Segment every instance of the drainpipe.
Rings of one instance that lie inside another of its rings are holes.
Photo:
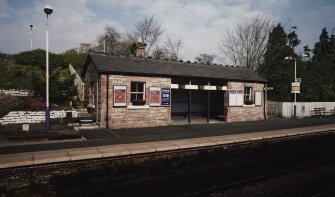
[[[207,123],[211,122],[210,121],[210,103],[211,105],[210,100],[210,90],[206,91],[208,92],[208,96],[207,111]],[[210,82],[208,82],[208,86],[210,86]]]
[[[263,100],[264,108],[263,106],[264,112],[264,119],[267,120],[267,109],[266,111],[267,107],[266,105],[267,95],[267,84],[265,84],[265,87],[263,91]]]
[[[99,113],[99,77],[98,75],[96,82],[96,104],[95,109],[96,107],[96,123],[98,123]]]
[[[191,93],[192,95],[192,91],[193,90],[189,89],[189,107],[188,105],[189,110],[188,108],[189,114],[188,119],[188,123],[191,123],[191,106],[192,108],[191,103],[192,97]],[[189,83],[191,86],[191,81]]]
[[[109,129],[109,121],[108,117],[109,111],[109,104],[108,106],[109,100],[109,75],[105,75],[107,76],[106,84],[107,82],[106,87],[106,128]]]

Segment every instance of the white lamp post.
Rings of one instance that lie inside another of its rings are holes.
[[[294,82],[298,82],[296,80],[296,58],[292,58],[291,56],[287,56],[289,57],[285,57],[284,59],[289,60],[294,59]],[[294,92],[294,118],[296,118],[296,92]]]
[[[31,51],[33,48],[33,41],[32,38],[33,40],[32,35],[33,35],[32,31],[33,25],[31,23],[30,27],[31,31]]]
[[[47,16],[46,31],[46,101],[45,118],[45,132],[49,133],[50,125],[50,117],[49,100],[49,59],[48,42],[48,16],[53,13],[53,10],[51,6],[48,5],[44,7],[44,11]]]
[[[290,56],[288,56],[283,59],[289,60],[294,59],[294,81],[296,84],[297,80],[297,73],[296,75],[297,71],[296,69],[297,65],[296,62],[297,58],[294,58]],[[296,118],[296,94],[298,93],[294,92],[294,118]],[[301,57],[307,57],[307,55],[303,53],[302,55],[301,53]]]

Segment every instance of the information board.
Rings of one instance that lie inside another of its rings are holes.
[[[171,89],[169,88],[161,88],[161,105],[164,106],[170,106],[171,104]]]

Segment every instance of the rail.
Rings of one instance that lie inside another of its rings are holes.
[[[257,183],[258,182],[263,181],[283,175],[297,171],[306,169],[335,162],[335,159],[327,159],[329,160],[318,161],[320,162],[315,162],[295,167],[272,173],[266,174],[259,176],[247,179],[242,180],[228,184],[207,189],[201,190],[191,193],[186,194],[185,196],[206,196],[209,194],[216,192],[224,191],[230,189],[243,186],[249,184]],[[335,188],[331,188],[333,189],[330,189],[314,195],[313,197],[321,197],[329,194],[333,192],[335,192]]]

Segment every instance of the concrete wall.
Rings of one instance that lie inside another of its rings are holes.
[[[99,81],[98,117],[99,123],[101,127],[116,128],[125,128],[146,127],[165,126],[171,124],[171,107],[155,106],[156,107],[149,106],[149,87],[153,86],[154,87],[166,88],[171,86],[171,78],[151,77],[128,76],[120,75],[101,75]],[[130,96],[130,87],[132,81],[139,82],[145,82],[146,88],[146,104],[143,106],[132,106]],[[113,85],[127,85],[127,106],[123,107],[113,107]]]
[[[4,125],[5,124],[12,124],[31,123],[40,123],[45,121],[45,112],[43,111],[12,111],[7,114],[7,115],[0,119],[0,124]],[[50,118],[62,118],[66,117],[66,112],[69,112],[67,111],[62,110],[60,111],[50,111]],[[75,111],[69,111],[72,112],[72,117],[77,117],[77,112]]]
[[[3,89],[0,89],[0,93],[11,94],[9,95],[16,96],[29,96],[29,91],[27,90],[23,90],[11,89],[7,90]]]
[[[316,108],[325,108],[326,111],[334,110],[335,108],[335,102],[297,102],[296,105],[296,115],[299,117],[310,117],[311,115],[311,111],[313,111],[315,107]],[[268,101],[268,114],[271,115],[288,118],[293,117],[294,113],[294,103],[292,102],[280,102]]]
[[[264,84],[252,83],[232,82],[228,82],[228,90],[244,90],[244,86],[252,87],[253,95],[252,97],[254,97],[254,92],[257,91],[261,91],[262,93],[262,105],[260,106],[251,105],[235,106],[229,106],[229,91],[226,91],[224,101],[225,99],[225,120],[228,122],[252,121],[260,120],[264,120],[266,117],[265,118],[264,101]]]

